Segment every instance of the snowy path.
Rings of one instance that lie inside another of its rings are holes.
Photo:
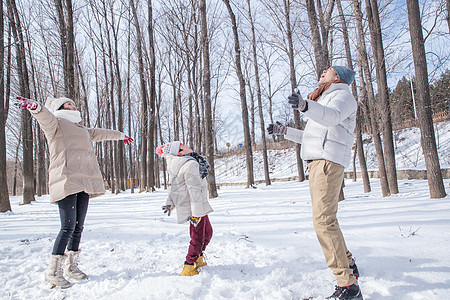
[[[0,299],[271,299],[322,299],[332,293],[335,284],[334,277],[326,265],[312,227],[308,183],[288,182],[266,187],[260,184],[256,190],[248,190],[241,187],[220,189],[220,198],[210,201],[215,211],[210,217],[214,230],[214,236],[207,250],[208,264],[198,276],[188,278],[179,276],[188,245],[188,225],[177,225],[175,216],[168,217],[162,214],[161,208],[168,193],[162,190],[152,194],[133,194],[107,195],[91,200],[82,241],[80,268],[90,275],[90,280],[75,284],[69,289],[50,288],[43,280],[52,246],[59,227],[57,207],[49,204],[47,197],[39,198],[33,205],[19,206],[20,197],[12,198],[13,213],[0,214]],[[345,192],[348,199],[340,204],[340,222],[349,248],[356,258],[361,274],[360,283],[365,299],[450,299],[450,195],[443,199],[428,199],[428,182],[421,180],[399,181],[400,194],[383,199],[380,195],[378,180],[371,180],[373,191],[366,195],[362,193],[362,183],[347,180]],[[445,183],[449,194],[449,179]],[[416,230],[416,235],[405,237]]]

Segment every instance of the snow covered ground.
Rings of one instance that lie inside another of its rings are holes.
[[[51,288],[43,281],[55,237],[59,229],[57,206],[49,204],[48,196],[38,198],[32,205],[19,206],[20,197],[12,197],[12,213],[0,213],[0,299],[271,299],[322,299],[332,293],[336,280],[327,267],[312,227],[308,182],[282,182],[269,186],[259,185],[257,189],[246,189],[242,187],[221,187],[219,198],[210,201],[216,211],[210,215],[214,236],[207,250],[208,265],[195,277],[180,276],[189,241],[187,224],[178,225],[174,216],[168,217],[162,213],[161,207],[165,202],[167,191],[159,190],[155,193],[106,195],[91,200],[82,240],[80,266],[91,278],[87,281],[75,284],[68,289]],[[378,180],[372,180],[372,192],[364,195],[361,181],[346,180],[346,200],[340,203],[339,220],[349,248],[356,258],[361,275],[360,283],[365,299],[440,299],[450,299],[450,195],[443,199],[429,199],[427,182],[423,180],[399,180],[400,193],[382,199]],[[445,180],[446,190],[450,194],[450,180]]]

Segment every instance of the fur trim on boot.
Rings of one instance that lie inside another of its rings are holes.
[[[63,268],[64,262],[66,258],[65,255],[55,255],[51,254],[49,267],[46,273],[45,277],[45,281],[56,286],[60,286],[62,288],[67,288],[71,286],[70,282],[65,279],[63,275]]]
[[[65,273],[68,278],[76,281],[80,281],[84,280],[88,278],[88,276],[78,268],[78,262],[80,251],[80,250],[76,251],[68,251],[65,253],[67,257],[65,267]]]

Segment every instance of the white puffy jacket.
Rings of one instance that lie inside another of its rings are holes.
[[[172,179],[169,195],[166,204],[176,207],[178,223],[185,223],[191,216],[198,217],[202,217],[213,211],[213,210],[208,201],[208,188],[206,178],[201,178],[199,171],[199,164],[192,156],[175,156],[168,154],[164,156],[167,161],[168,171]]]
[[[337,83],[331,85],[323,94],[317,102],[307,99],[308,105],[308,110],[304,113],[309,119],[304,130],[302,139],[301,156],[303,160],[325,159],[347,167],[351,160],[351,151],[354,141],[354,132],[356,120],[357,103],[352,94],[348,85],[343,83]],[[289,130],[286,138],[289,138]]]

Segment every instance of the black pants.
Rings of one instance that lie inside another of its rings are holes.
[[[57,255],[63,255],[66,248],[71,251],[78,251],[79,246],[83,229],[89,201],[89,195],[83,191],[79,193],[70,195],[59,201],[58,202],[61,224],[61,228],[54,245],[52,254]]]

